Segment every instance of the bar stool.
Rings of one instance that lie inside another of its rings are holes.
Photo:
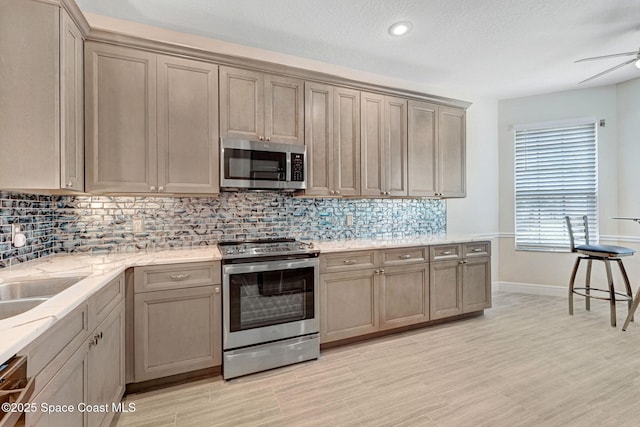
[[[631,313],[632,293],[630,282],[621,258],[636,253],[633,249],[619,246],[592,244],[589,241],[589,236],[587,216],[582,217],[585,243],[576,246],[572,224],[569,216],[564,216],[568,228],[571,246],[571,251],[581,254],[576,260],[571,275],[569,287],[569,314],[573,316],[573,294],[585,296],[585,309],[590,311],[590,302],[591,298],[610,301],[610,320],[612,328],[616,326],[616,301],[627,301],[629,306],[629,313]],[[591,287],[591,273],[593,260],[604,262],[608,285],[608,289],[603,289]],[[615,260],[618,265],[626,287],[626,293],[615,291],[610,262]],[[587,260],[586,280],[584,287],[574,287],[575,280],[581,260]]]

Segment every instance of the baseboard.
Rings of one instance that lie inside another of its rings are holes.
[[[512,282],[492,282],[492,290],[495,291],[531,294],[549,296],[567,297],[568,288],[558,286],[542,285]]]

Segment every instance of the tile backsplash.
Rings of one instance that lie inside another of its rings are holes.
[[[382,238],[400,238],[443,233],[446,229],[446,203],[442,200],[412,199],[325,199],[295,198],[290,193],[270,192],[231,192],[212,197],[158,197],[70,196],[35,195],[0,191],[0,268],[55,253],[84,252],[133,252],[141,250],[216,244],[219,240],[289,237],[305,239]],[[11,247],[11,224],[18,222],[28,238],[26,246],[18,249]],[[353,225],[346,226],[346,215],[353,215]],[[134,230],[134,220],[142,224],[142,231]]]

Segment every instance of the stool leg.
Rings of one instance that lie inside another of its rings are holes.
[[[632,290],[628,276],[625,268],[621,259],[618,259],[617,262],[623,278],[624,282],[625,282],[626,292],[629,297],[628,304],[628,312],[632,311],[631,310],[633,297]],[[633,314],[631,320],[632,322],[633,320]]]
[[[625,320],[624,324],[622,328],[622,331],[626,331],[627,328],[629,324],[632,320],[635,312],[638,307],[639,304],[640,306],[640,292],[637,292],[636,296]]]
[[[572,271],[569,286],[568,296],[569,302],[569,314],[573,316],[573,301],[574,287],[576,275],[581,261],[581,257],[577,257],[576,261],[575,261],[573,270]]]
[[[616,327],[616,303],[615,292],[611,270],[610,263],[608,259],[604,260],[607,278],[609,291],[610,295],[609,302],[610,300],[610,319],[612,327]]]
[[[585,309],[590,312],[590,283],[591,279],[592,261],[591,259],[588,259],[587,264],[586,278],[585,287],[585,296],[586,294],[585,301]]]

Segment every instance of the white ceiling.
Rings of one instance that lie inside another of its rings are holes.
[[[616,83],[640,77],[640,71],[632,64],[586,84],[578,85],[579,81],[631,58],[618,58],[575,64],[575,59],[638,50],[640,43],[640,0],[178,0],[76,0],[84,11],[316,60],[413,82],[464,93],[501,99]],[[389,26],[400,19],[413,22],[413,30],[403,38],[391,37],[387,31]]]

